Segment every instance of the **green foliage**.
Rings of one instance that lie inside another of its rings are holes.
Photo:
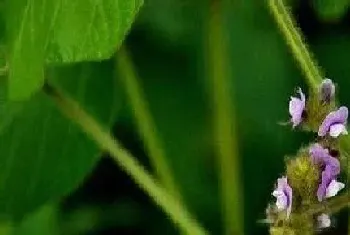
[[[8,62],[11,68],[9,72],[9,90],[8,94],[11,99],[23,99],[28,97],[35,91],[39,90],[43,84],[44,80],[44,74],[43,67],[45,58],[46,48],[49,41],[49,36],[50,26],[55,23],[52,17],[55,13],[55,9],[58,8],[57,1],[56,5],[52,4],[49,4],[49,8],[45,9],[45,0],[34,1],[32,0],[6,0],[6,22],[7,36],[9,52]]]
[[[6,100],[6,93],[5,84],[1,84],[0,129],[0,213],[11,218],[19,218],[28,212],[33,210],[47,201],[61,196],[72,190],[81,181],[94,165],[98,158],[99,151],[95,146],[77,127],[59,113],[52,102],[41,91],[25,102],[10,102]],[[49,74],[51,82],[65,90],[80,102],[82,106],[107,127],[113,123],[118,106],[117,87],[113,74],[109,73],[113,65],[110,61],[101,63],[92,63],[80,64],[52,69]]]
[[[44,83],[44,72],[49,65],[48,80],[72,96],[107,129],[115,122],[120,100],[120,89],[113,77],[113,62],[68,64],[84,61],[94,61],[109,58],[122,42],[142,4],[143,0],[50,0],[0,0],[0,55],[4,47],[10,67],[7,83],[1,76],[0,93],[0,215],[12,219],[21,218],[48,201],[59,198],[76,188],[96,163],[100,151],[78,128],[63,117],[42,92],[37,92]],[[213,110],[209,103],[210,98],[201,85],[207,72],[204,37],[207,18],[202,14],[207,2],[183,0],[149,0],[142,14],[142,21],[128,42],[136,62],[145,94],[171,164],[185,201],[214,235],[221,233],[216,161],[213,155],[213,138],[210,120]],[[239,0],[227,5],[225,28],[228,34],[229,46],[227,53],[230,58],[230,92],[234,96],[240,155],[243,162],[244,205],[246,234],[260,234],[261,228],[255,221],[264,217],[264,210],[273,186],[273,181],[282,170],[283,156],[286,152],[293,152],[293,136],[288,127],[281,127],[276,123],[288,120],[288,100],[293,88],[301,84],[301,75],[266,8],[264,1]],[[344,88],[350,85],[348,64],[350,43],[348,30],[337,32],[323,28],[307,39],[326,72]],[[89,225],[99,229],[115,225],[120,227],[135,226],[135,221],[143,221],[146,216],[152,221],[154,212],[158,210],[133,213],[132,208],[137,208],[139,204],[124,208],[117,217],[105,207],[83,209],[68,216],[69,223],[62,225],[73,230],[78,228],[81,233],[91,231]],[[51,209],[44,209],[28,216],[16,231],[16,235],[45,233],[52,235],[44,228],[56,216]],[[313,0],[315,10],[323,20],[342,19],[349,6],[348,0]],[[151,234],[168,234],[169,224],[159,218],[156,223],[146,224]],[[343,91],[340,95],[341,100],[350,103],[348,94]],[[123,115],[127,123],[131,120],[131,115],[127,111]],[[119,221],[101,221],[107,215]],[[3,32],[2,19],[6,21],[6,36]],[[276,228],[275,234],[290,233]],[[8,96],[13,100],[27,100],[23,102],[8,101]],[[294,5],[298,4],[298,0],[288,0]],[[139,145],[130,147],[135,152]],[[4,34],[8,43],[3,45]],[[0,68],[4,65],[1,57]],[[144,215],[135,218],[139,213]]]
[[[139,9],[143,3],[143,0],[82,0],[72,1],[68,0],[60,1],[55,0],[61,4],[56,24],[54,25],[48,53],[47,61],[57,63],[63,62],[68,63],[80,61],[108,59],[121,44],[126,34],[129,30],[134,19]]]
[[[312,2],[316,12],[320,18],[321,19],[325,21],[337,21],[342,19],[348,10],[350,5],[350,1],[348,0],[335,0],[337,1],[331,0],[312,0]]]
[[[64,63],[84,61],[99,60],[109,58],[121,43],[143,1],[139,0],[126,1],[120,0],[113,0],[103,1],[99,0],[89,1],[71,1],[67,0],[63,1],[56,0],[52,1],[40,0],[6,0],[6,23],[10,70],[9,75],[9,97],[14,100],[22,100],[28,98],[42,87],[44,80],[44,66],[45,62],[54,63]]]
[[[37,210],[27,216],[22,222],[13,225],[12,233],[7,234],[9,235],[59,235],[58,212],[59,212],[57,204],[49,204],[41,207]]]

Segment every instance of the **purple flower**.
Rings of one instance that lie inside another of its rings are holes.
[[[331,220],[329,215],[322,213],[324,214],[319,215],[317,218],[317,227],[320,229],[327,228],[331,226]]]
[[[276,196],[276,206],[279,211],[281,211],[286,210],[287,214],[287,217],[288,219],[291,212],[292,202],[292,189],[289,185],[287,181],[287,177],[283,177],[278,179],[277,187],[273,192],[272,194],[275,198]]]
[[[319,201],[321,201],[325,198],[332,197],[336,195],[340,190],[344,188],[344,184],[336,181],[336,177],[340,172],[340,163],[338,159],[331,156],[329,153],[328,149],[322,147],[320,144],[316,143],[311,146],[309,150],[310,156],[314,164],[318,164],[322,166],[323,170],[321,174],[321,182],[317,191],[317,196]]]
[[[302,120],[302,115],[305,108],[305,96],[302,91],[300,87],[298,90],[299,95],[300,93],[300,98],[295,97],[291,96],[291,99],[289,103],[289,112],[291,116],[291,121],[293,124],[293,128],[300,124]]]
[[[318,135],[320,136],[324,136],[328,134],[333,137],[337,137],[341,134],[347,134],[346,126],[348,115],[348,108],[344,106],[343,106],[338,109],[338,110],[331,112],[327,115],[319,128]]]
[[[322,102],[324,103],[328,103],[333,99],[335,92],[335,86],[332,81],[331,79],[324,79],[322,82],[320,89],[320,97]]]
[[[313,163],[321,165],[324,169],[328,167],[330,172],[329,173],[334,177],[336,177],[340,172],[340,163],[338,159],[334,157],[331,156],[328,149],[324,148],[320,145],[320,144],[316,143],[309,148],[309,152]]]
[[[325,167],[327,168],[322,172],[322,176],[321,183],[317,191],[317,196],[319,201],[321,202],[323,199],[335,196],[338,192],[344,188],[346,186],[342,183],[337,181],[336,180],[332,174],[331,170],[329,167]]]

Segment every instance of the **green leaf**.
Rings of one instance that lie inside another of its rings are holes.
[[[350,1],[348,0],[335,0],[337,1],[331,0],[313,0],[313,5],[317,14],[318,14],[319,18],[326,21],[333,21],[342,19],[343,17],[346,13],[350,5]]]
[[[143,0],[76,0],[77,1],[63,0],[61,6],[62,10],[58,16],[57,22],[54,28],[52,40],[50,44],[48,58],[48,62],[70,62],[88,60],[97,60],[109,58],[120,45],[130,28],[134,18],[143,3]]]
[[[6,0],[6,10],[7,38],[9,46],[9,62],[10,66],[9,79],[9,97],[13,100],[22,100],[28,98],[42,87],[44,80],[44,76],[43,71],[45,62],[54,63],[64,63],[84,61],[95,61],[109,58],[120,45],[131,26],[131,24],[144,0],[78,0],[74,1],[66,0],[54,0],[50,1],[42,0]]]
[[[57,205],[53,204],[49,204],[43,206],[33,213],[29,214],[25,219],[18,224],[15,225],[13,230],[11,234],[14,235],[58,235],[59,233],[58,214],[58,210]]]
[[[79,184],[87,173],[91,170],[98,159],[99,149],[73,124],[60,113],[49,98],[40,91],[28,101],[19,103],[6,101],[6,91],[1,83],[0,90],[1,98],[0,107],[0,213],[13,219],[19,218],[51,199],[57,198],[69,192]],[[53,69],[49,74],[51,82],[64,89],[83,106],[86,110],[107,127],[110,127],[115,117],[118,106],[117,87],[113,74],[113,63],[109,61],[101,63],[86,63]]]
[[[54,24],[56,19],[59,1],[53,1],[50,5],[44,0],[6,0],[6,11],[7,37],[9,49],[9,64],[10,68],[9,75],[9,89],[8,94],[11,100],[21,100],[29,97],[34,92],[40,89],[44,81],[43,64],[44,66],[46,48],[49,42],[49,34],[50,30]]]

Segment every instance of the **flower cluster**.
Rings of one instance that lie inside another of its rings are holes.
[[[295,157],[287,160],[287,170],[286,175],[277,180],[277,185],[272,194],[276,199],[275,206],[277,213],[283,214],[283,221],[289,221],[294,212],[300,214],[303,206],[309,204],[320,203],[326,199],[337,195],[339,191],[343,189],[345,185],[337,180],[341,171],[341,165],[339,160],[338,139],[343,135],[348,134],[347,129],[348,108],[344,106],[337,107],[334,100],[335,94],[335,84],[329,79],[324,79],[318,90],[311,93],[310,97],[306,97],[301,88],[297,89],[297,96],[292,96],[289,103],[290,122],[293,128],[299,128],[317,133],[317,141],[301,149]],[[325,228],[331,226],[329,215],[323,213],[317,216],[314,224],[319,228]]]

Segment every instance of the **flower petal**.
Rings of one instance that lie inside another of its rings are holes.
[[[287,209],[287,202],[288,204],[287,198],[283,191],[281,190],[277,189],[273,191],[272,195],[275,197],[276,197],[276,203],[275,203],[278,209],[279,210],[283,210]]]
[[[322,213],[324,214],[322,214],[317,217],[318,227],[319,229],[326,228],[330,227],[331,225],[331,220],[329,215]]]
[[[332,197],[338,194],[339,191],[342,190],[345,186],[346,185],[333,179],[328,186],[326,190],[326,198]]]
[[[330,175],[330,176],[334,178],[337,177],[340,172],[340,164],[339,160],[333,157],[328,157],[330,158],[325,159],[325,171],[328,171]]]
[[[330,157],[328,148],[323,148],[320,144],[316,143],[312,145],[311,146],[309,149],[309,153],[311,157],[313,163],[316,164],[323,164],[326,157],[327,158],[329,155]]]
[[[325,167],[327,168],[322,172],[321,179],[321,183],[319,185],[317,192],[317,197],[320,202],[326,197],[327,191],[328,186],[333,179],[332,173],[330,168],[329,167]]]
[[[300,93],[300,98],[295,97],[291,97],[291,99],[289,103],[289,112],[291,116],[291,120],[293,124],[293,128],[294,127],[300,124],[302,120],[302,114],[305,108],[305,96],[302,91],[300,87],[298,90],[299,95]]]
[[[282,177],[277,180],[278,184],[277,185],[278,189],[282,190],[282,192],[284,188],[288,183],[287,184],[287,179],[286,177]]]
[[[283,191],[277,189],[275,190],[274,190],[272,194],[274,197],[278,197],[282,195],[284,195]]]
[[[273,192],[272,194],[275,198],[276,196],[276,206],[278,209],[279,210],[286,210],[287,216],[288,219],[289,217],[291,212],[292,206],[292,189],[289,185],[287,181],[287,177],[282,177],[277,180],[277,187]]]
[[[291,187],[287,184],[285,190],[288,202],[287,200],[287,217],[288,219],[291,213],[292,207],[292,200],[293,192]]]
[[[287,209],[288,202],[287,198],[284,194],[282,195],[278,197],[277,196],[276,205],[279,210],[283,210]]]
[[[316,143],[312,145],[311,145],[309,149],[309,153],[312,161],[314,164],[318,164],[325,168],[328,172],[329,170],[330,175],[335,177],[336,176],[340,173],[340,163],[338,159],[334,157],[331,156],[328,149],[327,148],[323,148],[320,144]]]
[[[319,136],[324,136],[330,131],[330,127],[335,124],[346,124],[348,116],[348,108],[344,106],[342,106],[337,110],[329,113],[325,118],[319,128],[318,133]]]
[[[338,123],[340,124],[335,124],[330,126],[330,130],[329,133],[331,137],[335,138],[339,136],[341,134],[347,134],[347,132],[346,128],[344,124],[342,124]]]

